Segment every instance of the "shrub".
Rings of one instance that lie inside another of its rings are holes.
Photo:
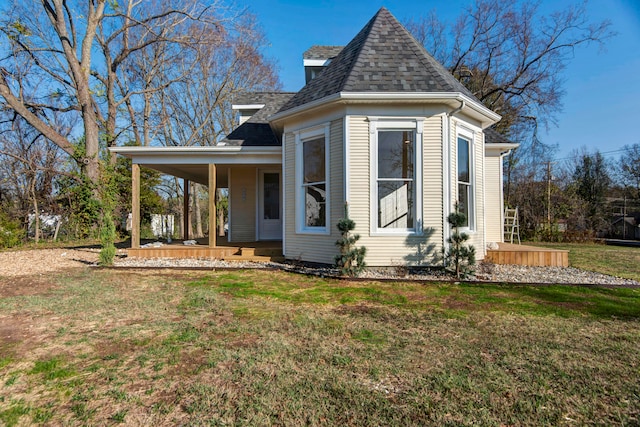
[[[0,212],[0,248],[7,248],[17,246],[24,240],[26,233],[19,221],[9,219],[4,213]]]
[[[101,249],[99,256],[99,264],[105,266],[112,265],[116,252],[114,243],[117,237],[116,233],[115,224],[113,220],[113,214],[116,196],[115,174],[113,168],[108,165],[104,165],[102,172],[102,184],[100,189],[102,202],[101,206],[102,216],[102,226],[100,231]]]
[[[447,264],[447,270],[456,275],[457,279],[464,279],[470,276],[474,273],[475,257],[475,248],[471,245],[464,245],[469,238],[469,234],[459,231],[459,228],[466,223],[466,216],[460,212],[457,203],[456,205],[455,212],[450,214],[447,219],[448,222],[452,228],[452,235],[447,240],[449,247],[445,252],[444,256]]]
[[[106,266],[112,265],[115,257],[116,251],[114,243],[117,236],[116,235],[115,225],[112,216],[111,212],[105,212],[103,219],[103,223],[100,235],[102,248],[99,254],[99,265]]]
[[[342,237],[336,241],[336,246],[340,247],[340,254],[335,256],[335,265],[339,268],[342,275],[352,276],[357,276],[366,266],[364,259],[366,252],[366,247],[355,247],[355,243],[359,240],[360,236],[356,234],[351,234],[351,231],[355,229],[355,222],[348,217],[348,205],[345,203],[345,216],[337,223],[337,227],[340,232]]]

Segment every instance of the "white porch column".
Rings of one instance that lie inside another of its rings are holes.
[[[132,212],[131,235],[131,248],[140,248],[140,167],[137,163],[132,163]]]
[[[208,169],[208,185],[209,207],[209,247],[212,248],[216,247],[216,238],[217,234],[216,225],[217,214],[216,209],[216,202],[215,198],[216,194],[216,166],[214,163],[210,163]]]
[[[190,207],[190,196],[189,191],[190,183],[188,179],[183,179],[183,196],[184,194],[183,201],[183,240],[189,240],[190,222],[189,205]]]

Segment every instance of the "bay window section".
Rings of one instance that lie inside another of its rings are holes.
[[[296,233],[325,234],[330,234],[328,215],[330,211],[329,188],[329,123],[295,132],[296,152]]]
[[[411,118],[368,116],[371,146],[370,179],[370,235],[401,235],[422,234],[422,137],[424,117]]]
[[[326,227],[326,201],[327,197],[326,190],[325,137],[303,141],[303,196],[305,203],[305,211],[304,215],[305,219],[304,227]]]
[[[379,130],[378,135],[377,160],[378,212],[378,229],[415,229],[415,135],[413,130]]]
[[[458,135],[457,154],[457,165],[458,173],[457,177],[458,185],[458,197],[457,201],[459,211],[465,215],[466,219],[462,227],[467,227],[471,228],[472,220],[472,197],[471,150],[471,144],[470,140]]]

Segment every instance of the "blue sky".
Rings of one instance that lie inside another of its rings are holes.
[[[640,99],[640,0],[591,0],[588,4],[588,12],[593,21],[607,19],[612,22],[612,29],[619,34],[608,42],[603,52],[595,46],[576,50],[574,59],[569,65],[564,74],[566,95],[563,100],[563,112],[557,116],[558,125],[540,134],[542,142],[560,145],[556,158],[569,157],[573,150],[585,147],[590,151],[600,150],[606,157],[614,159],[619,155],[616,151],[626,144],[640,143],[640,134],[634,130],[640,119],[640,113],[633,102]],[[431,9],[435,9],[442,20],[452,22],[472,0],[424,1],[349,0],[349,2],[329,0],[306,1],[302,0],[236,0],[237,7],[246,7],[256,15],[270,42],[265,54],[277,61],[282,82],[286,91],[297,91],[305,84],[301,53],[314,44],[343,45],[349,42],[382,5],[403,22],[412,17],[426,16]],[[574,3],[564,0],[542,0],[541,9],[545,14]]]

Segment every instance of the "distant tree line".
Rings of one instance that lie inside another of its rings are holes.
[[[511,185],[511,191],[505,195],[505,202],[510,206],[519,208],[521,234],[522,238],[552,241],[562,241],[587,240],[599,237],[638,239],[638,233],[633,231],[640,223],[640,167],[640,143],[626,146],[607,157],[598,151],[591,153],[584,150],[576,151],[569,157],[562,160],[541,162],[541,169],[546,170],[546,174],[534,175],[518,174]]]

